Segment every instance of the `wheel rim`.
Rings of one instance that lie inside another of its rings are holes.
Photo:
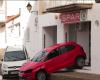
[[[41,71],[42,72],[38,72],[37,77],[38,80],[46,80],[46,74],[45,73]]]
[[[83,58],[78,58],[78,62],[77,63],[79,67],[83,67],[85,62]]]

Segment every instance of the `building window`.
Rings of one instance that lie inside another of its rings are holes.
[[[21,33],[20,26],[20,22],[15,24],[15,28],[16,28],[18,32],[17,33],[17,34],[20,38]]]

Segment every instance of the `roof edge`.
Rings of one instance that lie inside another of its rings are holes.
[[[67,12],[79,10],[87,9],[91,9],[93,5],[92,3],[85,3],[87,4],[81,3],[75,3],[73,4],[72,4],[60,6],[55,7],[51,8],[47,8],[45,12],[59,13]]]

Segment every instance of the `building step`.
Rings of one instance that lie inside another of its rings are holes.
[[[88,73],[74,72],[56,72],[58,73],[54,73],[50,75],[50,80],[100,80],[100,75],[92,74]]]

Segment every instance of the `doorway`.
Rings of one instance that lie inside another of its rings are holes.
[[[76,29],[76,25],[74,24],[70,24],[69,31],[69,41],[75,41],[76,43],[77,37],[76,32],[77,34]]]
[[[57,43],[57,26],[50,26],[48,27],[44,27],[43,30],[43,48],[45,48],[49,46],[53,45]]]
[[[78,24],[77,33],[77,41],[84,49],[86,53],[87,58],[86,61],[86,65],[89,66],[91,65],[91,22],[83,22]]]
[[[82,22],[69,24],[65,25],[64,30],[65,28],[65,35],[68,35],[66,36],[65,36],[65,40],[68,41],[74,41],[81,45],[86,53],[87,58],[85,63],[87,66],[91,66],[91,22],[89,21],[85,22]]]

